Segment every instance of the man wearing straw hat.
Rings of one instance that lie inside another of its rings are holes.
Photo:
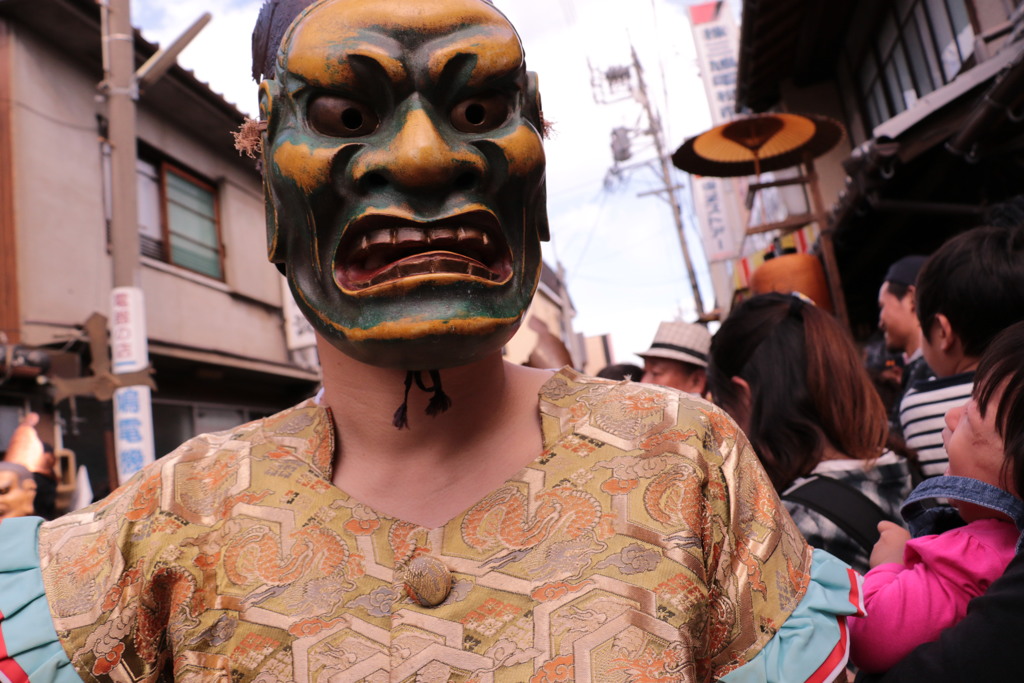
[[[703,396],[706,390],[706,380],[707,358],[712,336],[703,325],[678,321],[660,323],[651,346],[646,352],[638,354],[645,361],[642,382],[674,388],[695,396]]]

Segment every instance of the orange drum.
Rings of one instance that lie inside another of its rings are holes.
[[[790,293],[797,291],[812,299],[818,307],[833,314],[832,303],[823,266],[815,255],[800,253],[781,255],[766,261],[753,272],[750,279],[750,290],[754,295],[772,292]]]

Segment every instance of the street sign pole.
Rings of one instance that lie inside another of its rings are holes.
[[[123,482],[155,459],[150,387],[143,385],[117,387],[113,397],[115,450],[119,482]],[[115,287],[111,294],[111,313],[110,326],[112,373],[119,374],[145,370],[149,365],[143,296],[141,289],[136,287]]]
[[[166,49],[160,50],[136,71],[134,33],[130,16],[130,0],[98,0],[102,7],[103,57],[104,78],[99,89],[107,101],[108,139],[111,149],[111,203],[110,232],[113,278],[110,324],[112,373],[119,374],[145,370],[149,365],[144,303],[140,280],[140,242],[138,226],[136,166],[137,162],[136,105],[141,89],[155,82],[174,64],[176,57],[188,43],[210,20],[210,13],[205,13],[180,37]],[[119,483],[154,459],[153,425],[150,386],[121,386],[114,394],[115,450]]]
[[[143,297],[139,282],[140,244],[138,225],[136,182],[136,104],[138,89],[135,71],[134,32],[131,24],[129,0],[106,0],[103,4],[104,17],[103,28],[104,79],[100,88],[106,99],[109,124],[108,140],[111,147],[111,247],[114,287],[111,293],[110,324],[112,373],[118,374],[143,369],[148,366],[148,357]],[[117,464],[118,483],[124,483],[129,476],[154,459],[154,450],[150,388],[143,386],[118,387],[113,397],[115,455]]]

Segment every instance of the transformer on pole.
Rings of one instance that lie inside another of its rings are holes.
[[[685,267],[687,271],[698,318],[704,318],[705,312],[699,285],[685,234],[685,227],[676,191],[679,187],[673,183],[672,168],[666,149],[660,119],[649,98],[641,64],[635,50],[631,47],[632,64],[624,66],[614,66],[600,71],[591,66],[591,80],[595,101],[601,105],[631,99],[637,101],[643,108],[644,119],[634,128],[620,126],[611,130],[611,146],[613,161],[612,174],[619,174],[622,169],[621,164],[633,158],[635,153],[633,141],[642,137],[651,137],[657,159],[654,169],[664,185],[652,193],[661,196],[668,201],[680,244]]]

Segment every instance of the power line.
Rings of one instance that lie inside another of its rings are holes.
[[[601,223],[600,219],[602,218],[605,210],[608,192],[602,192],[600,196],[600,201],[598,209],[598,214],[593,223],[593,225],[587,236],[587,240],[580,252],[573,269],[574,273],[579,268],[594,238],[598,231],[597,228]]]
[[[70,129],[96,133],[98,128],[94,125],[84,125],[63,120],[48,114],[33,107],[19,100],[0,98],[0,101],[11,103],[20,108],[30,112],[44,119],[56,124]]]
[[[612,144],[614,163],[613,170],[621,170],[621,164],[632,157],[631,139],[649,136],[653,141],[657,157],[659,176],[665,187],[657,193],[664,193],[672,213],[685,267],[688,273],[695,307],[699,315],[703,315],[704,309],[696,272],[691,257],[681,210],[675,189],[663,138],[663,131],[660,119],[649,98],[641,64],[636,52],[635,47],[631,46],[632,63],[627,66],[614,66],[601,72],[591,67],[591,78],[595,101],[604,104],[631,98],[640,103],[646,116],[646,128],[631,129],[620,127],[612,130]],[[624,91],[628,93],[624,96],[620,94]]]

